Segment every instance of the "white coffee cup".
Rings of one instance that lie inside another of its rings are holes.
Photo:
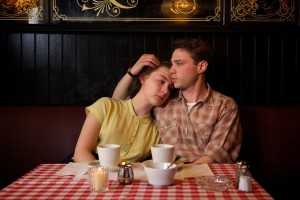
[[[98,146],[97,149],[99,160],[99,162],[101,166],[105,166],[110,168],[114,168],[118,167],[119,162],[120,158],[120,145],[116,144],[105,144]]]
[[[166,162],[171,163],[173,161],[174,155],[174,146],[169,144],[156,144],[151,146],[151,150],[152,158],[153,162]]]

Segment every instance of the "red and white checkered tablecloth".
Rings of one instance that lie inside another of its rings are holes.
[[[0,199],[73,199],[139,199],[143,200],[150,199],[216,199],[256,199],[260,200],[267,199],[274,199],[253,179],[252,186],[253,192],[249,193],[241,192],[234,188],[221,192],[215,192],[202,189],[196,184],[195,178],[190,178],[183,181],[176,180],[173,185],[165,187],[154,187],[145,181],[135,180],[132,185],[121,185],[116,181],[110,180],[109,192],[103,193],[91,193],[86,179],[80,179],[76,180],[73,176],[59,176],[54,174],[66,165],[64,164],[42,164],[8,186],[0,191]],[[234,181],[235,177],[235,164],[208,164],[215,175],[225,175]]]

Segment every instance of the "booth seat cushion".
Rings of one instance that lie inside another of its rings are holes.
[[[250,165],[253,177],[257,180],[271,193],[278,198],[289,199],[293,193],[296,194],[299,185],[300,175],[299,171],[300,167],[299,151],[300,145],[300,106],[240,106],[240,117],[243,130],[243,135],[242,146],[239,159],[247,161]]]
[[[0,178],[1,188],[18,178],[40,164],[45,163],[59,163],[72,156],[79,134],[85,118],[84,106],[0,106],[0,153],[1,157],[0,174]],[[241,152],[239,158],[241,160],[247,161],[250,165],[253,176],[275,199],[288,199],[297,192],[299,183],[294,182],[300,180],[300,162],[298,153],[300,146],[300,106],[273,106],[241,105],[240,110],[241,123],[243,130],[243,138]]]
[[[13,106],[3,107],[0,107],[0,153],[1,157],[0,174],[0,182],[2,187],[26,173],[35,167],[42,163],[58,163],[62,161],[73,152],[85,118],[85,114],[84,107],[68,106]]]

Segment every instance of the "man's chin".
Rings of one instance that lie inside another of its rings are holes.
[[[174,88],[179,89],[182,87],[178,84],[174,84]]]

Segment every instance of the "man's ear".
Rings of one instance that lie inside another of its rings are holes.
[[[197,69],[198,73],[204,73],[206,70],[208,66],[208,65],[207,61],[203,60],[201,61],[197,64]]]

